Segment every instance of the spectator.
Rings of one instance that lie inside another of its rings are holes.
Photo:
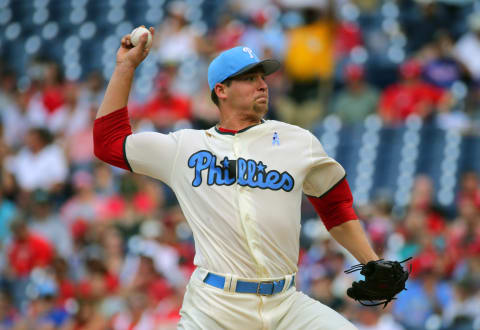
[[[149,178],[140,176],[135,176],[136,181],[135,183],[138,189],[132,196],[132,202],[135,209],[138,214],[145,219],[154,218],[160,213],[162,212],[166,202],[166,197],[161,185],[154,181]]]
[[[47,265],[51,262],[53,255],[53,250],[50,244],[43,238],[31,232],[24,221],[20,220],[15,220],[11,225],[11,229],[13,234],[13,238],[11,242],[7,247],[9,263],[11,267],[12,275],[20,278],[28,276],[35,267],[42,267]]]
[[[366,220],[366,230],[368,233],[374,247],[374,250],[383,255],[384,250],[387,246],[387,241],[388,239],[394,231],[394,227],[393,220],[391,216],[392,205],[389,200],[386,196],[378,196],[372,203],[372,213],[370,218]]]
[[[114,274],[110,273],[102,259],[100,259],[100,254],[95,257],[88,258],[85,262],[87,270],[86,276],[79,281],[77,288],[77,294],[82,299],[91,299],[98,300],[100,305],[104,306],[107,299],[117,291],[118,287],[118,277]]]
[[[177,122],[182,120],[189,123],[191,119],[191,102],[189,98],[179,94],[175,93],[172,89],[171,83],[176,70],[174,67],[171,67],[169,73],[160,73],[157,79],[156,93],[153,98],[146,103],[142,112],[142,117],[147,118],[152,121],[158,130],[165,131],[172,129]]]
[[[390,124],[398,124],[402,122],[409,116],[413,114],[420,116],[422,118],[427,118],[433,115],[435,111],[449,106],[449,101],[448,94],[442,90],[426,83],[421,78],[421,64],[416,60],[412,59],[402,64],[400,68],[400,72],[401,78],[399,82],[388,87],[382,92],[379,107],[379,113],[385,123]]]
[[[11,298],[9,297],[8,293],[4,291],[0,291],[0,329],[5,330],[11,330],[15,329],[19,319],[20,318],[16,310],[12,304]]]
[[[334,295],[333,284],[335,278],[335,274],[331,273],[320,265],[312,269],[312,273],[310,287],[310,293],[311,297],[317,300],[333,309],[337,310],[341,310],[345,302],[342,298]]]
[[[88,269],[88,265],[87,261],[92,258],[101,256],[101,250],[96,241],[97,235],[96,233],[97,229],[94,225],[89,224],[82,220],[76,220],[71,228],[74,252],[72,256],[68,261],[69,270],[69,277],[77,284],[87,277]],[[75,285],[75,289],[77,292],[77,285]],[[79,297],[82,298],[89,298],[87,297]]]
[[[14,91],[12,94],[13,102],[1,106],[4,107],[0,113],[0,118],[3,128],[3,138],[8,147],[12,148],[12,150],[18,150],[23,144],[24,139],[31,125],[27,112],[28,108],[29,96],[26,92]]]
[[[449,227],[446,243],[446,250],[449,262],[448,269],[450,273],[462,262],[464,258],[471,254],[480,244],[480,209],[474,204],[472,200],[466,199],[459,204],[459,216]]]
[[[169,3],[167,10],[167,17],[163,21],[158,29],[158,33],[155,34],[155,39],[152,46],[157,49],[158,57],[161,64],[178,64],[193,57],[197,54],[197,41],[198,35],[196,32],[190,25],[186,18],[187,4],[183,1],[176,0]]]
[[[223,51],[238,45],[242,36],[244,32],[245,27],[243,23],[237,19],[231,12],[227,11],[220,16],[218,20],[216,29],[212,30],[211,41],[213,44],[212,52],[218,52]]]
[[[118,230],[114,227],[109,227],[103,231],[100,238],[100,242],[102,246],[103,252],[102,254],[105,260],[105,264],[107,269],[109,273],[114,274],[118,277],[121,273],[122,268],[124,267],[125,257],[125,245],[123,239]]]
[[[480,209],[480,185],[478,175],[475,171],[466,171],[461,175],[460,189],[457,198],[458,204],[460,205],[467,200],[469,200]]]
[[[124,283],[124,294],[128,295],[135,292],[143,292],[147,294],[148,302],[149,306],[152,307],[156,306],[159,302],[174,293],[171,285],[159,271],[155,261],[149,251],[146,251],[141,254],[133,261],[137,264],[135,266],[133,262],[126,265],[132,267],[133,273],[133,277],[129,278],[127,282]]]
[[[425,220],[424,222],[428,231],[433,234],[441,234],[446,228],[445,223],[445,219],[443,215],[435,204],[434,201],[434,181],[428,176],[424,175],[420,175],[415,178],[412,190],[409,209],[413,211],[417,211],[425,216]]]
[[[457,57],[466,67],[474,80],[477,81],[480,79],[480,62],[479,58],[480,54],[480,13],[474,11],[468,18],[469,30],[456,42],[454,50]]]
[[[210,96],[211,94],[208,84],[205,82],[202,88],[199,92],[195,94],[192,100],[192,107],[193,127],[200,129],[207,129],[214,126],[218,121],[219,115],[219,111],[211,100]]]
[[[363,66],[351,64],[345,68],[345,79],[347,83],[345,89],[340,91],[336,96],[333,103],[333,113],[337,114],[345,124],[352,124],[361,122],[370,114],[374,113],[378,105],[379,94],[377,90],[368,84],[364,79],[365,74]]]
[[[49,128],[51,132],[61,136],[70,136],[88,127],[90,122],[90,111],[91,105],[85,101],[79,98],[80,89],[76,83],[68,83],[63,88],[64,103],[58,111],[58,114],[51,120]]]
[[[92,223],[99,218],[99,210],[102,199],[95,192],[94,187],[93,176],[89,172],[83,171],[77,171],[73,176],[72,180],[73,188],[73,194],[63,205],[61,209],[61,217],[63,222],[71,229],[77,221],[82,221],[88,223]]]
[[[471,247],[471,248],[465,256],[463,256],[463,260],[458,264],[454,272],[452,277],[455,281],[460,282],[467,278],[475,283],[477,290],[480,289],[480,245],[478,244]]]
[[[10,68],[8,68],[0,59],[0,108],[2,113],[3,109],[7,108],[12,105],[15,101],[14,100],[14,95],[17,91],[16,87],[17,83],[17,76],[15,72]]]
[[[156,307],[155,311],[156,323],[159,329],[171,330],[177,329],[177,325],[180,320],[180,311],[183,300],[184,290],[182,289],[174,289],[173,294],[162,300]]]
[[[302,9],[304,24],[293,28],[287,32],[287,48],[285,58],[285,71],[291,83],[288,95],[276,101],[278,115],[282,121],[308,128],[325,113],[324,105],[330,90],[335,63],[334,54],[335,39],[337,24],[333,1],[329,0],[323,8],[313,7],[307,7]]]
[[[51,134],[47,130],[40,128],[33,128],[27,133],[26,145],[14,156],[8,162],[7,170],[14,176],[19,187],[24,191],[30,192],[36,189],[45,189],[51,192],[57,192],[61,189],[66,178],[68,169],[63,150],[53,142]]]
[[[407,49],[409,53],[414,53],[420,50],[425,45],[431,42],[438,31],[444,29],[448,29],[450,23],[452,25],[452,20],[450,19],[448,9],[444,5],[434,1],[426,0],[418,0],[412,1],[412,0],[399,2],[400,21],[404,32],[405,32],[407,44]]]
[[[148,304],[148,296],[142,292],[138,291],[131,294],[127,297],[127,308],[113,317],[112,324],[112,330],[127,330],[131,329],[140,330],[147,330],[155,328],[155,318],[152,310]]]
[[[85,299],[81,298],[81,299],[76,300],[78,307],[77,311],[73,315],[69,323],[65,326],[65,330],[84,330],[105,329],[109,329],[109,321],[101,314],[99,306],[98,301],[93,299]]]
[[[443,316],[444,322],[447,326],[449,330],[457,329],[461,330],[465,329],[474,329],[474,322],[479,320],[478,306],[480,306],[480,298],[479,293],[480,283],[467,275],[465,278],[455,283],[455,298],[446,308]]]
[[[38,91],[34,91],[28,106],[28,115],[33,126],[46,128],[52,132],[55,132],[57,128],[57,122],[62,120],[60,119],[65,116],[63,106],[65,101],[64,92],[64,76],[59,64],[54,61],[46,61],[41,64],[40,76],[38,78],[39,87]]]
[[[88,75],[84,84],[80,88],[80,93],[79,99],[86,103],[96,107],[100,105],[103,98],[104,90],[105,86],[105,82],[101,72],[97,71],[91,71]]]
[[[287,34],[287,50],[285,60],[285,64],[286,72],[293,82],[292,91],[291,91],[293,99],[298,102],[304,101],[310,97],[316,97],[318,90],[321,81],[328,81],[332,77],[334,66],[334,41],[337,24],[336,18],[333,7],[332,1],[328,1],[328,5],[323,8],[313,7],[307,7],[302,9],[304,24],[290,30]]]
[[[392,315],[384,312],[378,308],[374,307],[357,307],[358,311],[357,314],[358,316],[357,321],[355,324],[359,330],[402,330],[405,328],[395,321]]]
[[[152,220],[148,220],[141,224],[140,232],[143,238],[137,237],[130,238],[129,246],[136,247],[137,250],[132,250],[129,259],[125,265],[124,273],[124,280],[128,283],[135,283],[139,276],[145,277],[145,271],[142,271],[142,267],[148,268],[150,261],[143,258],[151,258],[153,269],[151,269],[152,272],[168,279],[170,285],[180,287],[185,284],[185,279],[179,267],[179,254],[174,248],[166,244],[161,240],[164,234],[163,227],[158,221]],[[156,277],[152,274],[152,278]]]
[[[465,114],[470,121],[472,125],[471,126],[471,130],[466,132],[470,134],[475,134],[480,126],[480,85],[478,81],[473,83],[467,91],[465,102],[465,106],[464,110]]]
[[[425,329],[427,319],[435,313],[438,313],[452,302],[453,296],[453,289],[449,283],[441,279],[441,274],[436,273],[432,268],[426,267],[419,271],[419,276],[416,280],[411,279],[407,285],[408,290],[399,295],[393,307],[393,312],[397,320],[408,330],[418,330]]]
[[[51,266],[52,277],[55,281],[58,290],[56,298],[56,305],[60,307],[67,308],[69,303],[71,303],[75,296],[75,284],[70,275],[71,275],[68,262],[62,258],[58,257],[53,259]]]
[[[66,136],[65,141],[65,152],[72,171],[83,170],[93,170],[91,165],[94,159],[93,154],[93,143],[92,139],[93,129],[92,124],[97,110],[98,109],[92,106],[91,108],[84,108],[86,119],[85,126],[81,125],[76,128],[71,134]]]
[[[271,57],[276,58],[283,58],[285,50],[285,33],[272,17],[272,10],[268,11],[268,8],[264,8],[255,11],[250,14],[249,20],[252,24],[247,24],[238,44],[248,45],[260,58],[267,58]],[[265,51],[267,47],[272,56],[266,56]]]
[[[49,242],[55,249],[55,253],[68,260],[71,256],[73,252],[72,240],[70,232],[62,221],[57,213],[52,211],[52,200],[48,192],[41,190],[35,190],[31,196],[32,212],[30,219],[29,229],[33,232],[41,236]]]
[[[93,181],[94,185],[94,189],[98,197],[109,197],[115,194],[117,190],[117,188],[114,175],[111,167],[103,163],[95,163],[94,171],[93,175],[94,177]]]
[[[446,224],[445,219],[442,214],[438,212],[433,203],[433,183],[429,177],[423,175],[417,177],[414,182],[414,186],[412,190],[411,197],[406,216],[396,229],[403,235],[405,242],[398,251],[400,260],[411,256],[415,256],[411,263],[412,265],[412,277],[415,277],[420,270],[427,268],[433,268],[440,273],[446,270],[447,260],[445,250],[445,240]]]
[[[53,247],[44,239],[29,231],[27,225],[23,220],[17,219],[11,223],[11,230],[13,235],[12,240],[6,247],[7,258],[9,268],[8,279],[11,283],[14,302],[16,307],[23,312],[25,311],[26,292],[25,290],[28,283],[29,276],[33,269],[37,267],[45,267],[52,261],[53,255]]]
[[[335,58],[338,63],[345,62],[349,57],[352,52],[355,48],[364,47],[363,43],[362,32],[360,28],[356,22],[352,21],[340,21],[337,28],[335,42]]]
[[[58,329],[67,324],[69,317],[69,315],[65,309],[56,305],[56,298],[58,293],[58,289],[53,279],[47,276],[45,277],[39,273],[32,277],[30,284],[30,298],[27,317],[22,319],[19,326],[20,329],[39,329],[43,330]]]
[[[440,88],[446,89],[450,89],[455,82],[459,82],[461,80],[468,81],[470,80],[467,69],[456,58],[453,51],[454,45],[454,41],[447,31],[438,31],[432,43],[426,46],[428,54],[424,60],[423,77],[426,82]]]

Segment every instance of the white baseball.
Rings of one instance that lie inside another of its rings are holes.
[[[133,46],[137,46],[138,45],[140,41],[140,37],[146,33],[148,33],[148,39],[146,44],[146,48],[148,48],[151,46],[152,42],[152,35],[150,31],[146,28],[142,26],[136,28],[131,32],[130,37],[130,39]]]

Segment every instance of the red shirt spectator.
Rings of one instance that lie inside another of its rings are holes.
[[[182,95],[176,94],[171,91],[171,78],[166,74],[160,76],[157,82],[157,93],[151,100],[146,103],[142,112],[142,116],[153,121],[156,126],[160,128],[166,128],[170,127],[180,120],[191,120],[191,104],[190,99]]]
[[[48,114],[52,114],[64,104],[64,100],[63,89],[61,86],[49,86],[44,89],[42,101],[45,108]]]
[[[68,279],[66,278],[59,281],[58,282],[59,292],[57,300],[57,305],[61,307],[64,307],[68,300],[74,297],[75,295],[75,285]]]
[[[168,95],[159,92],[156,97],[148,102],[145,106],[143,116],[152,119],[156,123],[164,123],[161,121],[161,117],[166,117],[166,118],[174,121],[182,119],[190,119],[190,104],[189,100],[181,96],[172,94]]]
[[[64,95],[64,80],[58,63],[54,62],[48,62],[45,67],[44,75],[43,79],[44,87],[42,99],[43,105],[45,109],[48,114],[52,114],[58,110],[64,103],[65,100]]]
[[[58,289],[56,299],[56,305],[62,308],[66,307],[67,301],[75,296],[75,286],[73,280],[69,276],[69,264],[65,259],[61,258],[55,258],[51,264],[55,279],[56,283]]]
[[[86,276],[78,283],[77,290],[78,295],[83,298],[91,298],[96,299],[115,293],[119,285],[119,281],[116,275],[109,273],[109,272],[103,260],[97,259],[90,259],[86,260],[87,272]]]
[[[335,53],[337,58],[343,58],[349,55],[352,50],[356,47],[363,45],[362,34],[358,25],[352,22],[341,22],[338,26],[336,31],[335,48]]]
[[[12,231],[14,235],[14,239],[8,249],[8,260],[12,269],[16,276],[28,276],[35,267],[40,267],[48,265],[52,261],[53,255],[53,250],[51,245],[43,238],[29,232],[25,223],[16,221],[17,222],[12,223]]]
[[[446,93],[441,89],[423,82],[420,78],[421,70],[420,64],[416,61],[412,60],[403,64],[400,69],[402,79],[399,83],[391,85],[385,89],[381,96],[380,103],[380,115],[387,123],[396,123],[404,121],[410,114],[416,114],[424,118],[431,114],[434,109],[442,107],[445,102]]]
[[[480,245],[480,209],[476,206],[472,200],[465,199],[458,207],[459,216],[450,226],[446,242],[446,254],[449,259],[448,271],[453,271],[456,266],[463,260],[470,255],[474,254]]]

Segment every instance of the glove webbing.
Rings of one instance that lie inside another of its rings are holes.
[[[375,306],[384,305],[383,308],[385,308],[391,301],[396,299],[395,297],[392,297],[388,298],[383,301],[376,303],[371,300],[368,300],[372,303],[370,304],[365,303],[358,299],[356,299],[361,305],[371,307]],[[349,274],[357,271],[362,270],[365,265],[366,264],[360,263],[358,264],[353,266],[349,269],[344,271],[344,273]],[[401,264],[412,259],[412,257],[409,257],[397,263]],[[396,262],[392,261],[388,261],[384,263],[390,264],[394,264]],[[385,259],[380,259],[377,261],[382,261]],[[410,267],[410,272],[407,273],[410,274],[411,270],[411,264]],[[403,290],[408,290],[408,289],[404,287]],[[399,281],[401,280],[400,278]]]

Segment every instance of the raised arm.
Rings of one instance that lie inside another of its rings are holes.
[[[126,107],[127,105],[135,70],[138,66],[147,56],[151,48],[146,48],[148,37],[146,32],[140,39],[140,43],[134,48],[130,40],[130,35],[124,36],[121,41],[121,45],[117,52],[116,59],[116,66],[108,85],[101,105],[97,113],[97,118],[105,116],[119,109]],[[150,27],[150,32],[154,35],[154,28]]]
[[[140,43],[134,48],[130,40],[130,35],[124,36],[121,41],[121,45],[117,53],[115,70],[109,82],[101,105],[97,114],[93,129],[94,151],[95,155],[101,160],[112,165],[131,171],[132,169],[126,158],[125,151],[125,147],[126,137],[132,134],[127,107],[128,99],[136,67],[145,59],[148,54],[150,49],[145,47],[149,36],[145,33],[140,39]],[[154,33],[154,29],[150,28],[151,33]]]

